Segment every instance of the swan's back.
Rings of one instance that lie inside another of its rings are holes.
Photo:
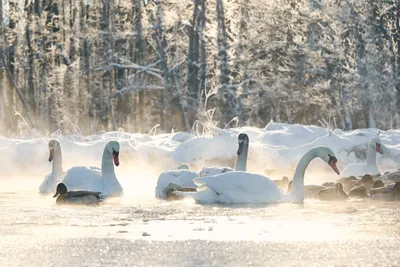
[[[278,202],[283,201],[286,195],[282,192],[272,180],[262,175],[238,171],[234,171],[218,175],[193,179],[198,186],[207,187],[213,190],[218,194],[219,194],[220,202],[231,203],[255,203]]]
[[[354,163],[346,166],[341,173],[341,177],[358,176],[362,176],[366,174],[375,175],[380,174],[376,166],[369,166],[366,164]]]
[[[82,166],[78,166],[72,168],[67,171],[64,177],[63,182],[67,187],[68,189],[73,190],[77,190],[82,189],[80,190],[96,191],[103,192],[103,184],[102,173],[101,169],[97,167]]]
[[[200,171],[199,176],[202,177],[217,175],[228,172],[234,171],[235,170],[229,167],[217,167],[213,166],[215,167],[205,167]]]

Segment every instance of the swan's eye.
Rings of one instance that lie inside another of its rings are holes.
[[[329,159],[328,161],[329,163],[333,161],[335,163],[337,163],[337,158],[329,154],[328,153]]]

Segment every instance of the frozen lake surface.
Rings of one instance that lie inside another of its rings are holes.
[[[249,206],[203,206],[188,202],[168,202],[151,198],[136,198],[127,196],[123,198],[113,200],[97,207],[75,206],[55,206],[53,198],[40,196],[37,192],[37,179],[12,178],[14,179],[0,179],[0,258],[1,266],[224,266],[339,266],[398,266],[400,262],[397,252],[400,245],[400,207],[398,203],[383,203],[367,201],[326,202],[307,200],[302,204],[255,205]]]

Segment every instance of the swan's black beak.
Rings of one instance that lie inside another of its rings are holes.
[[[244,145],[244,141],[242,140],[239,141],[239,146],[237,151],[237,155],[241,155],[243,151]]]
[[[51,162],[53,160],[54,156],[54,148],[52,148],[51,150],[50,148],[49,162]]]
[[[333,170],[334,170],[339,176],[340,172],[338,169],[336,165],[337,161],[336,157],[334,157],[330,155],[329,154],[329,159],[328,163]]]
[[[119,152],[116,152],[113,148],[113,154],[114,164],[117,166],[119,166]]]

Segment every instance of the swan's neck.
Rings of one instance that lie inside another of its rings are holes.
[[[115,177],[114,168],[113,157],[111,153],[110,154],[106,147],[103,152],[102,163],[102,173],[103,179],[114,177]]]
[[[293,178],[293,185],[291,193],[290,191],[290,196],[296,198],[296,200],[303,200],[304,198],[304,179],[305,171],[310,162],[316,157],[317,157],[317,151],[318,147],[313,149],[309,150],[300,160],[296,168]]]
[[[241,154],[237,156],[235,171],[246,171],[247,162],[248,152],[248,144],[246,144],[243,148],[243,150]]]
[[[367,166],[377,166],[376,163],[376,146],[372,145],[370,145],[368,146],[367,159]]]
[[[59,148],[52,150],[55,152],[53,152],[54,154],[52,162],[52,177],[60,179],[62,178],[62,154],[61,147],[57,147]]]

